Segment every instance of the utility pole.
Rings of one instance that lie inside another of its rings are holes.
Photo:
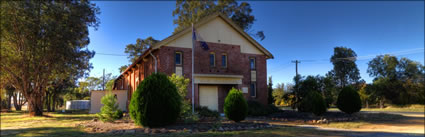
[[[298,74],[298,63],[302,63],[298,60],[293,61],[291,62],[296,64],[296,77]]]
[[[103,69],[103,82],[102,86],[103,88],[103,92],[105,89],[105,69]]]

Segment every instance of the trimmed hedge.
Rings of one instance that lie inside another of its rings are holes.
[[[241,91],[234,88],[232,88],[229,93],[225,99],[224,106],[224,112],[227,118],[236,122],[240,122],[240,121],[244,120],[248,113],[248,105]]]
[[[340,93],[337,100],[337,105],[338,109],[348,114],[352,114],[360,111],[361,109],[362,103],[359,95],[353,87],[349,86],[343,88]]]
[[[168,78],[165,74],[159,73],[154,73],[147,77],[141,82],[132,96],[129,108],[129,112],[132,119],[135,121],[136,125],[141,125],[151,127],[156,127],[171,124],[175,122],[179,116],[181,109],[182,100],[180,96],[177,91],[176,87]]]
[[[325,102],[321,94],[316,91],[311,91],[307,94],[306,98],[303,99],[300,104],[299,109],[302,112],[311,112],[316,115],[318,116],[321,115],[327,111],[326,103]]]

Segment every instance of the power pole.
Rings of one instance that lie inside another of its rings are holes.
[[[105,89],[105,69],[103,69],[103,83],[102,86],[104,92]]]
[[[298,74],[298,63],[302,63],[298,60],[293,61],[291,62],[296,64],[296,77]]]

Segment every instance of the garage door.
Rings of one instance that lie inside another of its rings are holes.
[[[200,106],[205,106],[212,110],[214,110],[218,111],[218,90],[217,86],[199,86],[199,94]]]

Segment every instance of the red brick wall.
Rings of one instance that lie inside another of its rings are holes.
[[[181,52],[182,54],[182,60],[183,76],[186,78],[190,79],[189,83],[193,82],[191,80],[192,75],[191,62],[192,53],[190,48],[181,48],[164,46],[160,48],[159,53],[159,61],[160,59],[159,71],[168,75],[172,75],[175,71],[175,53],[177,52]],[[191,91],[192,87],[190,83],[187,88],[188,89],[188,93],[186,97],[187,99],[191,99]]]
[[[257,95],[255,98],[249,97],[250,93],[244,95],[247,100],[255,100],[265,104],[267,103],[267,84],[266,59],[265,55],[248,54],[240,52],[240,46],[220,43],[208,43],[209,51],[204,50],[199,46],[196,47],[195,57],[195,74],[212,74],[243,75],[242,85],[218,85],[219,89],[219,110],[222,111],[224,99],[231,87],[234,86],[238,88],[247,87],[248,89],[251,82],[251,71],[249,67],[249,57],[256,57],[257,85]],[[152,53],[158,58],[158,72],[161,72],[170,75],[175,72],[175,52],[181,52],[183,56],[182,64],[184,77],[191,79],[191,48],[182,48],[164,46]],[[154,60],[150,55],[146,56],[147,62],[143,61],[139,62],[139,68],[137,67],[133,70],[137,70],[141,73],[137,73],[134,71],[130,71],[127,75],[123,77],[123,88],[129,90],[129,95],[137,88],[137,84],[135,81],[136,74],[140,76],[140,82],[146,77],[155,71],[154,68]],[[216,56],[216,67],[210,67],[209,60],[210,52],[214,52]],[[221,66],[221,56],[224,52],[227,56],[227,67],[225,68]],[[195,104],[199,104],[198,93],[198,85],[195,85]],[[191,85],[188,85],[188,90],[187,99],[191,99]],[[130,88],[126,87],[128,82],[130,84]],[[120,84],[116,89],[121,89]],[[129,100],[130,102],[131,96],[129,96]]]
[[[194,49],[196,50],[195,55],[195,74],[214,74],[243,75],[242,85],[237,87],[240,88],[245,86],[249,88],[251,81],[251,71],[249,67],[249,57],[256,57],[257,85],[257,96],[254,98],[250,97],[249,93],[244,96],[249,100],[255,100],[267,105],[267,81],[266,56],[264,55],[251,54],[241,53],[240,46],[236,45],[225,44],[219,43],[208,43],[209,50],[207,51],[203,49],[198,46]],[[175,52],[183,52],[183,74],[185,78],[191,79],[191,49],[187,48],[183,48],[163,46],[160,49],[159,55],[160,54],[159,59],[161,63],[160,67],[160,72],[166,73],[168,76],[175,72]],[[214,52],[216,57],[216,67],[210,67],[209,60],[210,52]],[[221,67],[221,56],[223,53],[227,54],[227,68]],[[191,99],[191,84],[188,87],[188,94],[187,98]],[[195,87],[195,98],[197,98],[197,87]],[[196,104],[198,104],[198,100],[195,100]]]

